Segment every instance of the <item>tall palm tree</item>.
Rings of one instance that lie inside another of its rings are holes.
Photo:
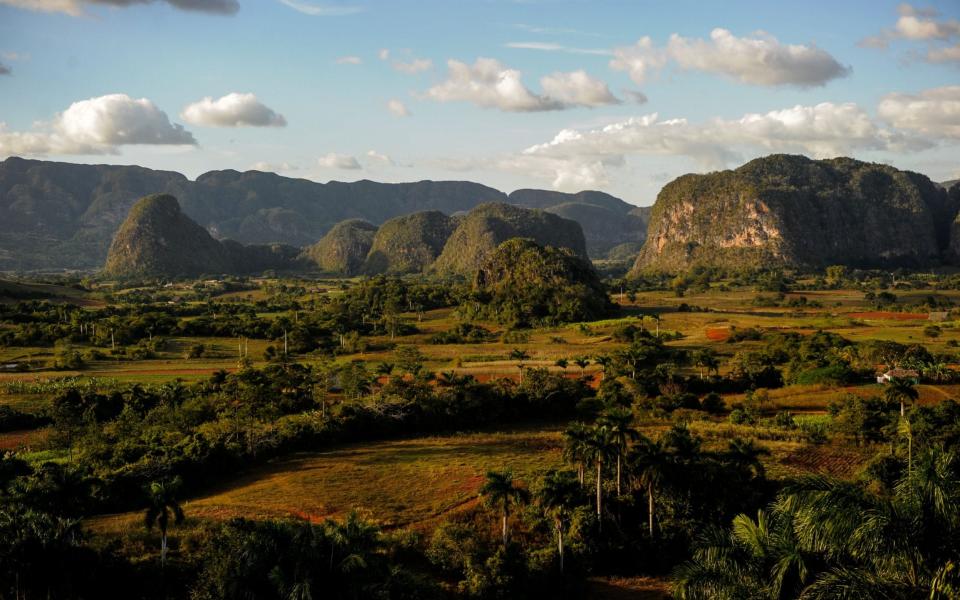
[[[606,373],[608,368],[612,362],[612,357],[605,355],[599,355],[594,358],[595,363],[601,367],[602,378],[606,380]]]
[[[480,495],[488,506],[500,509],[502,517],[502,542],[505,547],[508,542],[508,521],[510,513],[512,507],[526,502],[529,496],[527,490],[516,485],[510,470],[500,472],[491,470],[487,474],[487,479],[480,491]]]
[[[584,424],[579,422],[575,422],[566,429],[564,433],[565,442],[563,453],[565,460],[575,464],[577,468],[578,479],[580,484],[584,485],[584,476],[585,464],[587,461],[587,451],[586,440],[590,435],[588,427]]]
[[[536,495],[537,502],[547,515],[553,519],[557,537],[560,573],[564,572],[564,531],[568,524],[573,507],[577,504],[581,494],[581,488],[575,476],[570,471],[549,471],[542,480]]]
[[[884,395],[887,400],[892,403],[899,403],[901,416],[905,416],[905,403],[918,400],[919,394],[911,380],[903,378],[892,378],[884,391]]]
[[[648,528],[650,539],[654,537],[655,494],[656,489],[660,487],[668,478],[670,456],[660,442],[655,442],[646,437],[641,435],[629,456],[630,471],[638,484],[647,489],[648,503]]]
[[[152,482],[148,489],[148,497],[149,505],[144,515],[145,526],[148,530],[157,525],[161,533],[161,566],[165,565],[168,548],[167,532],[172,519],[173,524],[178,525],[184,521],[184,513],[177,498],[177,494],[182,484],[182,480],[178,476],[170,480]]]
[[[634,417],[630,409],[619,407],[613,407],[603,413],[598,422],[607,427],[615,450],[616,458],[616,476],[617,494],[621,496],[622,468],[622,461],[626,456],[630,442],[639,439],[639,433],[633,426]]]
[[[616,454],[616,449],[609,430],[606,426],[598,424],[589,430],[589,434],[584,440],[584,444],[587,458],[596,465],[596,512],[602,528],[602,471],[605,461]]]
[[[765,476],[765,469],[760,459],[760,456],[769,455],[769,450],[756,444],[752,439],[748,440],[744,440],[740,438],[735,438],[729,442],[728,449],[728,453],[734,461],[751,469],[758,479]]]
[[[704,379],[705,372],[716,372],[719,367],[719,362],[714,351],[708,348],[703,348],[694,352],[692,358],[695,366],[699,367],[700,372],[699,375],[701,380]]]

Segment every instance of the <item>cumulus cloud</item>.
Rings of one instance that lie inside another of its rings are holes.
[[[523,83],[520,71],[508,68],[495,59],[478,57],[473,66],[453,59],[448,61],[447,79],[426,91],[425,97],[441,102],[466,101],[485,108],[494,108],[509,112],[530,112],[558,110],[580,106],[590,107],[619,102],[604,84],[582,71],[567,73],[555,73],[540,80],[545,93],[539,94],[532,91]]]
[[[879,34],[868,37],[860,41],[860,45],[868,47],[886,48],[891,41],[900,39],[918,41],[926,41],[947,40],[960,36],[960,22],[954,19],[944,20],[938,20],[939,15],[938,11],[918,9],[910,4],[903,3],[898,8],[899,17],[892,29],[883,30]]]
[[[299,167],[293,164],[287,162],[273,163],[266,161],[259,161],[250,166],[251,170],[266,172],[287,172],[299,170]]]
[[[395,164],[392,158],[388,155],[380,153],[374,150],[369,150],[366,154],[366,156],[371,162],[383,165],[390,166],[394,166]]]
[[[358,56],[344,56],[336,58],[336,64],[341,64],[358,65],[363,63],[362,58]]]
[[[385,48],[378,50],[378,56],[380,60],[388,60],[390,56],[390,50]]]
[[[298,0],[278,0],[283,4],[301,13],[313,16],[342,16],[356,14],[364,11],[363,7],[358,6],[309,2]]]
[[[231,93],[215,100],[211,97],[206,97],[185,107],[180,116],[187,122],[195,125],[213,127],[284,127],[287,123],[284,117],[262,103],[251,93]]]
[[[239,10],[239,2],[235,0],[0,0],[0,3],[18,8],[40,12],[61,13],[73,16],[84,16],[84,7],[93,6],[127,7],[153,3],[159,1],[181,10],[200,12],[218,15],[233,15]]]
[[[565,105],[594,107],[615,104],[619,104],[620,100],[615,97],[604,82],[592,77],[583,70],[569,72],[557,72],[541,78],[541,86],[546,95],[559,101]]]
[[[407,62],[399,61],[394,61],[391,66],[397,71],[408,74],[416,74],[431,69],[433,65],[432,59],[425,59],[415,58]]]
[[[680,69],[716,73],[744,83],[762,86],[776,86],[787,85],[801,87],[821,86],[833,79],[848,75],[851,69],[842,65],[827,52],[813,45],[783,44],[771,35],[761,32],[752,37],[737,37],[724,28],[716,28],[711,32],[709,40],[683,37],[675,33],[671,36],[666,46],[657,47],[649,37],[643,37],[635,45],[614,49],[614,57],[610,62],[611,68],[627,72],[636,83],[643,83],[669,64],[676,64]]]
[[[320,167],[332,169],[355,170],[361,169],[362,167],[358,160],[353,156],[335,153],[329,153],[322,157],[318,158],[317,162]]]
[[[392,99],[387,102],[387,107],[390,113],[398,117],[405,117],[410,116],[411,113],[403,102],[397,99]]]
[[[894,93],[886,95],[881,101],[878,107],[878,113],[880,117],[895,127],[904,130],[914,131],[927,136],[938,137],[942,136],[960,139],[960,86],[946,86],[922,91],[917,94]]]
[[[740,162],[746,157],[771,152],[799,152],[819,157],[845,155],[857,151],[930,147],[931,142],[878,126],[863,109],[853,103],[822,103],[812,106],[798,105],[790,108],[762,113],[749,113],[738,119],[715,119],[701,123],[692,123],[685,119],[662,119],[655,113],[588,130],[563,129],[550,141],[527,148],[516,159],[521,164],[551,171],[554,186],[563,189],[582,186],[591,181],[596,185],[603,183],[611,166],[623,164],[626,157],[636,155],[673,155],[691,157],[705,168],[719,168]]]
[[[134,99],[124,94],[113,94],[72,103],[68,109],[57,115],[48,123],[41,124],[37,130],[28,132],[9,132],[5,125],[0,126],[0,153],[7,155],[91,154],[117,153],[120,145],[196,145],[193,135],[178,124],[171,123],[166,114],[147,98]]]

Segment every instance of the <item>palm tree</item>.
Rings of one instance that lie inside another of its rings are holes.
[[[168,547],[167,536],[168,529],[172,516],[173,524],[181,524],[184,519],[184,513],[176,496],[183,482],[178,476],[170,480],[152,482],[148,489],[148,497],[149,505],[144,515],[145,526],[149,531],[156,523],[161,533],[161,566],[165,565]]]
[[[564,433],[565,443],[563,453],[565,460],[576,464],[579,483],[584,485],[584,470],[587,459],[587,451],[586,440],[589,436],[589,430],[585,424],[577,422],[569,426]]]
[[[633,414],[629,409],[618,407],[607,409],[597,422],[606,426],[610,434],[611,440],[616,450],[617,495],[621,495],[622,467],[622,460],[627,454],[629,442],[639,439],[639,433],[633,426]]]
[[[612,362],[611,356],[603,355],[599,355],[594,358],[595,363],[601,367],[602,379],[606,379],[606,372],[608,367]]]
[[[554,526],[557,536],[560,573],[564,572],[564,531],[569,521],[573,506],[577,505],[581,492],[581,488],[575,476],[570,471],[550,471],[544,477],[537,492],[537,501],[540,506],[554,521]]]
[[[669,455],[660,442],[655,442],[646,437],[641,435],[634,446],[629,458],[630,470],[639,485],[647,488],[648,504],[648,528],[651,539],[654,535],[655,490],[665,482],[668,476],[669,464]]]
[[[559,367],[561,369],[566,370],[569,364],[568,360],[564,358],[560,358],[555,361],[555,366]]]
[[[523,371],[525,366],[523,362],[530,358],[529,354],[525,351],[521,349],[513,349],[510,354],[511,361],[512,360],[518,361],[517,366],[519,370],[519,381],[521,385],[523,382]]]
[[[754,472],[754,476],[759,479],[765,476],[765,469],[759,458],[761,456],[770,454],[769,450],[756,444],[752,439],[748,440],[744,440],[740,438],[735,438],[729,442],[728,453],[735,462],[749,468]]]
[[[585,357],[581,356],[580,357],[576,357],[573,361],[574,364],[579,367],[580,371],[580,377],[583,378],[585,373],[585,369],[590,363],[589,359]]]
[[[901,417],[905,415],[905,402],[918,400],[919,394],[914,386],[913,382],[908,379],[902,378],[892,378],[884,391],[884,395],[888,402],[894,403],[899,402]]]
[[[716,372],[719,367],[719,362],[714,351],[708,348],[704,348],[698,350],[693,353],[693,362],[700,370],[700,380],[704,379],[704,372]]]
[[[508,520],[511,508],[527,501],[529,493],[524,489],[516,485],[510,470],[499,472],[490,470],[487,474],[487,479],[479,492],[488,506],[499,508],[502,514],[502,542],[505,547],[508,542]]]
[[[589,434],[584,440],[584,444],[587,458],[596,464],[596,509],[598,520],[602,522],[602,468],[605,460],[615,455],[617,451],[608,428],[603,425],[596,425],[589,430]]]

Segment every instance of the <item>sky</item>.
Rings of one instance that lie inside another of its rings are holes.
[[[481,182],[507,192],[523,187],[604,190],[636,205],[651,205],[663,184],[682,174],[732,168],[761,155],[785,151],[820,158],[845,155],[921,172],[938,181],[960,178],[960,0],[907,4],[877,0],[820,1],[459,0],[0,0],[0,158],[16,156],[82,163],[133,164],[182,172],[192,178],[212,169],[262,170],[319,181],[456,179]]]

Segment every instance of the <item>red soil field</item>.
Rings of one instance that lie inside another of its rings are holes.
[[[729,338],[730,334],[730,328],[706,328],[706,336],[709,340],[714,341],[725,341]]]

